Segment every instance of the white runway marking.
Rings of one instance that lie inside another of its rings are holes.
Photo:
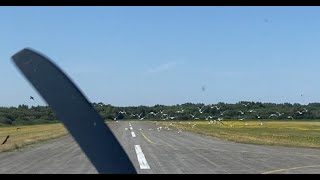
[[[136,136],[134,132],[131,132],[132,137],[136,137]]]
[[[141,149],[140,145],[135,145],[135,149],[137,156],[140,167],[140,169],[150,169],[150,166],[149,166],[145,157]]]

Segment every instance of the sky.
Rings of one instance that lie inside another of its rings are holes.
[[[284,102],[305,104],[313,102],[320,102],[320,48],[320,7],[284,7],[256,7],[252,6],[226,7],[217,6],[207,7],[147,7],[92,7],[32,7],[0,7],[0,106],[17,106],[21,104],[34,105],[47,105],[44,100],[18,70],[11,60],[11,56],[21,49],[28,47],[37,50],[49,57],[72,79],[91,102],[101,102],[118,106],[136,106],[141,105],[152,106],[157,104],[172,105],[190,102],[212,104],[219,102],[234,103],[241,101],[284,103]],[[28,98],[34,96],[34,101]]]

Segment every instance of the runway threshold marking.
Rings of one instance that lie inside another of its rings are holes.
[[[260,174],[271,174],[272,173],[284,171],[298,169],[305,168],[316,167],[320,167],[320,165],[313,165],[311,166],[304,166],[289,168],[285,169],[281,169],[269,171],[267,171]]]
[[[142,135],[149,143],[155,144],[157,143],[152,142],[149,138],[148,139],[146,135],[143,135],[145,134],[141,131],[140,131]]]
[[[135,133],[132,131],[131,133],[132,137],[136,137]]]
[[[150,166],[149,166],[147,161],[144,155],[140,146],[141,145],[135,145],[135,149],[137,156],[140,167],[140,169],[150,169]]]

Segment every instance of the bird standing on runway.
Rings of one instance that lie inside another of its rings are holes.
[[[34,100],[34,97],[30,96],[30,99]]]
[[[1,145],[5,144],[6,143],[10,136],[8,135]]]

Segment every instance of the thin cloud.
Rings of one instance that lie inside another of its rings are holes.
[[[149,73],[158,73],[167,71],[175,67],[176,67],[177,63],[178,62],[167,62],[169,63],[165,63],[153,68],[150,68],[146,71]]]

